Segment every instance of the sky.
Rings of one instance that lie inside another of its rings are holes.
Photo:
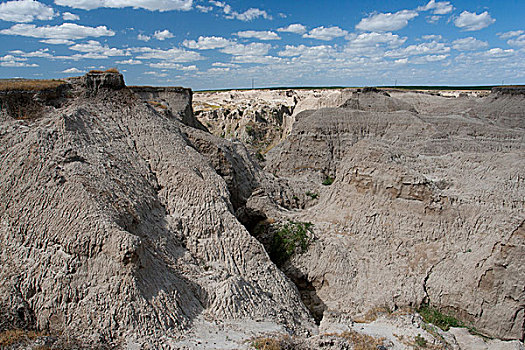
[[[343,1],[319,0],[224,0],[16,0],[0,2],[0,78],[24,78],[47,79],[81,75],[92,69],[116,68],[123,72],[127,85],[185,86],[195,90],[235,88],[263,87],[290,86],[464,85],[525,84],[525,0],[347,0]]]

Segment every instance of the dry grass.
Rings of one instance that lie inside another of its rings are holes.
[[[36,91],[40,90],[53,89],[65,84],[65,82],[60,80],[36,80],[14,79],[7,79],[3,80],[0,80],[0,91],[16,91],[14,90],[23,91]]]
[[[281,350],[282,348],[281,343],[281,339],[272,338],[268,337],[259,337],[252,341],[252,347],[257,350]]]
[[[104,71],[107,73],[116,73],[118,74],[119,72],[117,68],[110,68]]]
[[[147,103],[154,107],[160,108],[166,110],[168,107],[160,102],[151,100],[149,101],[147,101]]]
[[[386,338],[376,338],[369,335],[359,333],[355,331],[345,331],[337,336],[344,338],[354,346],[353,349],[356,350],[377,350],[378,346],[382,346]]]
[[[25,342],[29,340],[33,340],[39,337],[47,335],[43,332],[28,331],[17,329],[12,330],[7,330],[0,333],[0,348],[2,348],[13,345],[18,343]]]

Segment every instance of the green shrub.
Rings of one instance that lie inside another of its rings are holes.
[[[452,327],[464,327],[464,323],[452,316],[441,313],[440,311],[427,305],[422,305],[418,312],[426,323],[431,323],[445,331],[447,331]]]
[[[426,348],[425,347],[427,346],[427,342],[419,333],[415,338],[415,343],[420,347]]]
[[[329,176],[321,183],[326,186],[327,186],[331,185],[334,181],[335,179]]]
[[[317,199],[319,195],[319,194],[308,191],[307,190],[306,195],[312,198],[313,199]]]
[[[274,232],[270,243],[269,254],[272,261],[279,266],[281,266],[292,256],[296,253],[301,253],[306,251],[312,240],[313,236],[313,232],[312,230],[313,224],[309,222],[296,222],[290,221],[283,224]]]

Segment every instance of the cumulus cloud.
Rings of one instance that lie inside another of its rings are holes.
[[[209,11],[213,10],[213,7],[209,6],[196,5],[196,9],[201,12],[206,13],[211,12]]]
[[[277,31],[282,32],[286,32],[298,34],[300,35],[306,33],[306,31],[307,31],[305,26],[301,24],[290,24],[290,25],[286,27],[278,28]]]
[[[427,11],[431,10],[434,15],[442,15],[447,14],[453,11],[454,8],[449,1],[440,1],[436,2],[435,0],[431,0],[424,6],[418,7],[419,12],[420,11]]]
[[[18,1],[8,1],[0,4],[0,20],[14,22],[26,23],[35,20],[50,20],[59,15],[52,8],[34,0],[20,0]]]
[[[77,74],[85,72],[79,69],[74,67],[72,67],[67,69],[66,69],[62,71],[62,73],[73,74]]]
[[[290,45],[286,45],[284,50],[279,52],[278,55],[284,57],[292,57],[301,56],[305,58],[313,58],[317,59],[330,57],[336,53],[335,49],[331,46],[328,45],[310,46],[301,45],[296,46]]]
[[[37,27],[36,25],[24,24],[17,24],[7,29],[0,30],[0,34],[11,35],[15,35],[38,38],[49,39],[63,39],[68,40],[83,39],[89,37],[113,36],[116,34],[105,26],[91,27],[79,25],[72,23],[66,23],[56,26],[47,26]]]
[[[151,37],[147,35],[142,34],[138,34],[137,37],[137,39],[143,41],[147,42],[147,41],[151,40]]]
[[[525,33],[523,30],[517,30],[515,31],[511,31],[503,33],[497,33],[498,36],[502,39],[509,39],[516,36],[519,36]]]
[[[408,25],[408,21],[418,16],[418,12],[411,10],[403,10],[395,13],[377,13],[373,14],[366,18],[364,18],[356,25],[356,29],[367,31],[374,31],[378,32],[391,31],[398,30]]]
[[[154,35],[153,36],[158,40],[162,41],[166,39],[173,38],[174,36],[168,29],[161,31],[155,31]]]
[[[69,12],[66,12],[62,14],[62,18],[66,21],[73,21],[78,20],[81,18],[77,15]]]
[[[310,38],[327,41],[333,40],[335,38],[345,36],[349,33],[348,32],[336,26],[328,27],[321,26],[310,30],[310,32],[303,35],[303,38]]]
[[[237,43],[232,43],[231,45],[226,47],[219,51],[236,56],[266,56],[271,46],[270,44],[258,43],[251,43],[246,45]]]
[[[428,35],[423,35],[421,38],[425,40],[441,40],[443,36],[435,34],[430,34]]]
[[[161,69],[175,69],[185,71],[193,71],[198,70],[196,66],[194,65],[188,66],[184,66],[180,64],[169,62],[160,62],[158,63],[151,63],[148,65],[152,68]]]
[[[90,10],[103,7],[110,8],[118,8],[131,7],[135,9],[144,9],[152,11],[160,11],[160,12],[176,10],[187,11],[192,9],[193,0],[55,0],[55,4],[62,6],[87,10]]]
[[[282,59],[278,57],[268,56],[252,56],[248,55],[250,56],[236,56],[232,58],[232,61],[237,63],[244,64],[250,63],[261,64],[273,64],[278,63],[283,60]]]
[[[487,11],[480,14],[472,13],[467,11],[463,11],[454,21],[455,26],[466,31],[473,31],[480,30],[487,27],[496,21],[493,19]]]
[[[243,12],[238,12],[233,10],[232,7],[224,2],[212,0],[209,0],[210,4],[222,9],[223,13],[224,13],[226,18],[231,19],[237,19],[243,21],[251,21],[260,17],[267,19],[273,19],[266,11],[256,8],[251,8]]]
[[[514,46],[525,47],[525,35],[520,35],[519,37],[512,39],[508,40],[507,42],[509,45]]]
[[[48,44],[57,45],[70,45],[75,44],[75,42],[70,40],[64,39],[47,39],[43,40],[40,40],[40,42]]]
[[[232,19],[237,19],[243,21],[251,21],[260,17],[264,18],[265,19],[271,19],[271,16],[268,15],[266,11],[256,8],[250,8],[244,12],[240,13],[234,11],[229,16],[228,14],[227,18]]]
[[[143,59],[147,60],[151,59],[155,59],[174,62],[189,62],[204,59],[199,53],[185,50],[180,48],[175,47],[170,49],[164,50],[160,49],[156,49],[149,47],[138,47],[136,48],[132,48],[131,51],[138,53],[137,59]]]
[[[45,48],[46,49],[40,49],[36,51],[30,52],[26,52],[19,50],[13,50],[9,52],[11,53],[19,56],[26,57],[34,57],[45,58],[49,58],[54,57],[50,54],[49,49]]]
[[[377,47],[377,45],[382,44],[386,45],[389,47],[397,47],[401,45],[406,42],[407,38],[405,37],[399,37],[399,35],[390,33],[382,33],[372,32],[370,33],[362,33],[358,35],[351,35],[348,37],[349,41],[349,45],[353,46],[362,47]]]
[[[106,45],[103,46],[100,42],[93,40],[88,41],[88,42],[71,46],[70,49],[76,51],[87,53],[91,54],[84,57],[89,58],[97,58],[97,59],[110,57],[115,56],[125,56],[130,54],[125,51],[117,48],[111,48]]]
[[[234,34],[242,38],[255,38],[261,40],[278,40],[282,39],[274,32],[270,31],[257,31],[250,30],[246,31],[241,31]]]
[[[384,56],[390,57],[399,58],[416,55],[420,55],[439,54],[450,52],[450,48],[443,43],[432,41],[433,42],[424,43],[416,45],[410,45],[404,48],[399,49],[386,52]]]
[[[197,41],[193,40],[184,40],[183,45],[191,49],[204,50],[222,48],[232,45],[232,41],[229,40],[222,37],[217,37],[213,36],[209,37],[200,36]]]
[[[483,48],[488,47],[488,43],[486,41],[482,41],[477,39],[473,37],[465,37],[467,38],[458,39],[452,42],[452,48],[456,50],[463,51],[471,51],[478,50]]]
[[[487,57],[494,58],[501,58],[510,56],[514,54],[516,52],[512,49],[508,49],[506,50],[499,48],[493,48],[489,50],[482,53],[482,55]]]
[[[128,65],[139,65],[143,63],[142,61],[133,59],[127,59],[129,60],[116,61],[117,64]]]
[[[213,65],[211,66],[216,67],[224,67],[233,68],[240,67],[236,64],[220,62],[215,62],[211,64]]]

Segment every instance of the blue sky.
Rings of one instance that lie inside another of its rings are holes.
[[[260,1],[160,0],[18,0],[0,2],[0,78],[56,78],[79,75],[89,70],[116,67],[123,72],[128,85],[180,85],[197,89],[235,88],[250,87],[253,78],[256,87],[287,86],[343,86],[392,85],[397,81],[397,85],[464,85],[525,84],[525,0],[411,0],[386,1],[372,0],[349,1],[277,0]]]

